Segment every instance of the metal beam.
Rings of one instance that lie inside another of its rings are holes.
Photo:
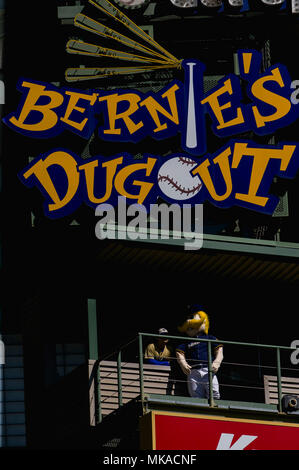
[[[89,355],[89,359],[98,360],[98,335],[97,318],[96,299],[88,299],[88,333]]]
[[[299,258],[299,243],[283,242],[272,240],[263,240],[239,237],[233,237],[222,235],[202,234],[186,233],[184,238],[172,238],[172,232],[169,233],[169,238],[159,238],[161,235],[161,231],[157,229],[141,229],[142,237],[134,239],[130,238],[130,232],[135,232],[135,228],[113,224],[107,224],[107,230],[112,230],[115,235],[115,239],[118,239],[144,243],[151,243],[161,245],[177,246],[183,248],[186,240],[193,237],[199,240],[203,238],[202,248],[206,249],[236,252],[251,254],[261,254],[275,256],[285,258]],[[179,234],[175,233],[176,237]]]

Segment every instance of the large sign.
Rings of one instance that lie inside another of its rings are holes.
[[[179,449],[184,450],[299,450],[299,423],[290,423],[274,421],[266,421],[249,419],[229,418],[217,416],[158,412],[153,411],[151,417],[152,446],[154,450],[175,450]]]
[[[271,194],[271,185],[276,177],[291,179],[296,177],[299,166],[299,142],[273,142],[272,137],[277,130],[287,127],[297,121],[299,114],[297,82],[292,80],[285,66],[277,63],[263,70],[261,52],[242,48],[238,53],[240,75],[230,74],[219,80],[213,89],[205,94],[203,85],[205,64],[196,59],[178,59],[158,43],[108,0],[88,0],[93,6],[126,29],[133,39],[83,14],[77,15],[73,23],[79,28],[105,38],[114,45],[108,48],[78,40],[70,40],[66,47],[67,52],[76,56],[92,57],[101,63],[107,59],[118,62],[127,61],[131,66],[105,67],[73,67],[66,70],[65,81],[107,80],[112,77],[169,69],[180,69],[185,80],[174,80],[158,92],[143,93],[137,90],[94,88],[85,91],[67,87],[59,88],[50,83],[21,78],[17,86],[22,95],[18,108],[2,120],[13,130],[33,139],[48,139],[67,131],[89,140],[93,134],[108,142],[138,143],[147,138],[160,141],[180,135],[181,149],[178,153],[163,155],[144,154],[137,162],[135,156],[125,152],[107,157],[97,155],[87,160],[63,147],[48,150],[31,161],[18,175],[24,185],[37,188],[44,196],[44,212],[47,217],[55,219],[70,215],[83,203],[94,208],[101,204],[116,206],[119,196],[126,198],[133,205],[143,205],[147,211],[161,199],[171,204],[196,206],[208,201],[217,207],[225,209],[237,206],[272,216],[280,197]],[[220,140],[219,149],[211,153],[207,145],[207,133],[209,129]],[[120,44],[134,50],[129,53],[116,48]],[[257,136],[257,141],[248,136]]]
[[[244,106],[239,78],[234,75],[227,76],[207,95],[202,94],[204,65],[197,61],[184,61],[182,65],[185,69],[186,83],[173,82],[159,93],[149,93],[145,96],[137,91],[128,93],[121,90],[110,92],[98,89],[88,93],[70,89],[59,89],[49,84],[20,79],[19,88],[23,95],[18,110],[5,117],[4,121],[10,128],[27,136],[40,139],[55,136],[67,129],[87,139],[95,131],[105,140],[136,143],[147,136],[160,140],[181,133],[182,139],[182,152],[165,157],[154,155],[145,155],[141,161],[136,162],[132,155],[124,153],[105,158],[100,155],[87,161],[64,148],[53,149],[34,159],[19,175],[23,183],[29,187],[37,186],[45,198],[44,213],[52,219],[68,215],[84,203],[94,207],[102,203],[114,204],[118,196],[126,197],[133,203],[143,204],[147,209],[160,197],[171,203],[196,205],[208,200],[220,208],[227,208],[235,205],[272,215],[280,199],[269,192],[274,177],[295,178],[299,165],[298,142],[285,142],[277,144],[259,144],[244,138],[226,139],[249,130],[258,135],[270,135],[298,119],[299,105],[293,103],[291,97],[291,80],[284,66],[277,64],[261,75],[259,68],[261,55],[255,51],[241,50],[239,54],[241,67],[241,74],[248,83],[247,96],[252,102]],[[207,153],[205,119],[206,112],[210,117],[214,134],[225,140],[222,148],[213,154]],[[98,113],[104,116],[104,127],[99,126],[95,117]]]

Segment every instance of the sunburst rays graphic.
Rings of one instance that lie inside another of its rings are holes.
[[[161,69],[180,69],[182,60],[178,59],[164,48],[140,27],[108,0],[88,0],[88,3],[107,16],[115,25],[125,29],[126,35],[82,13],[77,14],[74,20],[74,25],[80,29],[111,42],[111,47],[102,47],[100,44],[90,43],[80,39],[71,39],[67,42],[66,51],[70,54],[78,54],[82,56],[102,59],[107,58],[120,61],[125,61],[128,63],[123,66],[87,67],[70,67],[65,70],[65,78],[67,82],[76,82],[99,79],[111,76],[129,75],[154,71]],[[117,48],[121,45],[130,51],[122,51]]]

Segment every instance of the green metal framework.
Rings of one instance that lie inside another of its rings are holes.
[[[212,381],[213,377],[212,366],[212,343],[216,342],[225,345],[235,345],[243,347],[262,348],[274,351],[276,351],[276,365],[278,394],[278,403],[277,412],[282,414],[282,392],[281,369],[281,350],[294,351],[295,348],[285,346],[271,345],[266,344],[216,340],[177,336],[163,335],[164,338],[171,340],[179,340],[185,342],[189,341],[206,342],[208,349],[209,393],[208,406],[213,409],[217,408],[213,396]],[[145,408],[146,395],[144,391],[143,351],[144,338],[152,337],[151,338],[157,337],[157,335],[148,333],[141,333],[138,334],[138,346],[140,389],[140,397],[143,409]],[[123,404],[121,371],[122,355],[122,347],[118,350],[117,357],[117,367],[118,389],[118,404],[120,408]],[[100,363],[98,360],[97,369],[97,390],[96,390],[98,405],[97,423],[102,422],[101,399]]]
[[[145,236],[139,238],[134,237],[134,242],[150,243],[157,244],[161,246],[166,245],[175,246],[183,248],[186,241],[184,237],[193,239],[195,235],[197,240],[202,240],[202,249],[218,250],[237,253],[254,254],[259,254],[278,257],[278,259],[283,258],[299,258],[299,243],[291,242],[283,242],[276,240],[268,240],[222,235],[216,235],[205,233],[193,234],[195,233],[185,233],[169,231],[169,235],[164,236],[160,229],[140,228],[139,232]],[[111,224],[107,223],[107,230],[111,229],[116,234],[118,239],[131,241],[130,232],[135,233],[135,228],[117,224]]]

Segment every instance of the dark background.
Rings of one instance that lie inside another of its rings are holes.
[[[61,145],[80,154],[86,144],[83,139],[65,132],[56,138],[43,141],[27,138],[2,127],[3,202],[1,222],[3,258],[3,330],[6,334],[20,332],[24,337],[27,373],[27,387],[43,383],[45,365],[43,352],[45,343],[84,342],[88,349],[87,326],[87,298],[97,298],[99,329],[99,347],[101,355],[111,353],[121,344],[125,344],[140,331],[154,333],[160,327],[166,327],[172,335],[178,335],[177,326],[184,321],[187,305],[194,302],[202,304],[210,316],[210,332],[223,340],[289,345],[298,335],[298,280],[296,260],[283,259],[277,267],[277,258],[258,255],[240,256],[239,267],[256,263],[261,272],[267,265],[267,272],[261,276],[242,276],[230,269],[230,259],[226,258],[226,269],[219,269],[223,259],[221,251],[203,250],[181,254],[180,263],[176,263],[178,248],[139,243],[137,249],[133,242],[99,241],[94,236],[95,216],[90,209],[81,207],[75,215],[80,222],[80,226],[69,226],[73,217],[56,221],[46,220],[42,214],[42,200],[37,190],[24,188],[16,175],[28,162],[28,156],[34,157],[50,149]],[[265,21],[265,17],[247,18],[212,18],[202,22],[200,30],[194,21],[181,20],[157,27],[157,40],[179,57],[187,53],[206,61],[210,73],[230,72],[232,64],[231,51],[239,46],[262,44],[265,39],[270,39],[273,63],[277,61],[287,65],[292,76],[299,79],[298,62],[294,55],[299,33],[297,18],[272,16]],[[4,60],[4,78],[6,89],[6,100],[3,116],[16,109],[20,96],[16,89],[16,83],[20,77],[64,84],[64,72],[67,59],[64,49],[70,28],[62,29],[57,17],[57,4],[52,0],[21,2],[9,0],[6,6],[6,18]],[[299,242],[297,218],[298,184],[297,178],[287,183],[290,199],[290,216],[282,225],[282,240]],[[228,362],[239,363],[242,359],[254,363],[264,359],[256,350],[251,355],[237,347],[225,347],[225,358]],[[207,206],[207,212],[214,222],[234,219],[236,211],[216,211]],[[291,127],[282,131],[280,140],[296,140],[298,133],[298,122]],[[114,145],[95,142],[95,153],[101,144],[101,151],[116,154]],[[214,40],[206,49],[199,47],[198,39],[213,36]],[[256,223],[256,214],[242,213],[248,223]],[[36,228],[32,229],[30,211],[35,214]],[[286,272],[275,280],[273,273],[274,266],[278,273]],[[223,63],[215,60],[229,55],[230,59]],[[158,151],[159,143],[150,142],[154,151]],[[285,366],[290,367],[289,357],[285,357]],[[169,142],[174,149],[178,142]],[[288,270],[288,263],[296,263]],[[137,353],[130,349],[130,355]],[[240,255],[233,253],[234,259]]]

